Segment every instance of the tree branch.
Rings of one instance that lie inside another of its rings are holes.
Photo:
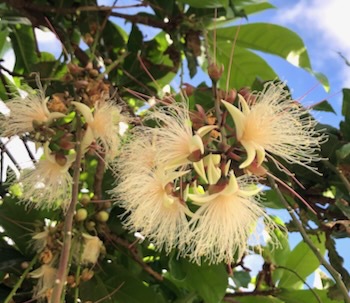
[[[74,165],[73,181],[72,190],[72,199],[67,212],[65,219],[64,225],[63,246],[60,258],[56,281],[55,282],[56,284],[53,290],[51,301],[51,303],[60,303],[63,290],[65,285],[69,264],[69,260],[70,252],[72,244],[72,236],[73,222],[74,214],[78,200],[79,186],[80,169],[81,164],[82,152],[81,145],[82,131],[79,119],[77,119],[77,131],[76,154],[76,159]]]
[[[268,176],[268,179],[272,188],[276,190],[281,202],[285,207],[288,211],[304,240],[321,263],[327,270],[329,272],[336,282],[339,290],[342,294],[344,298],[344,302],[350,303],[350,298],[346,287],[339,272],[334,269],[325,259],[319,251],[312,242],[303,226],[297,217],[294,211],[285,199],[283,195],[275,181],[271,176]]]

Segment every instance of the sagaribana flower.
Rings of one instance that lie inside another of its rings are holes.
[[[15,135],[21,135],[25,133],[30,132],[34,130],[34,124],[40,124],[49,123],[55,119],[64,117],[65,115],[62,113],[49,111],[47,105],[49,98],[45,96],[44,91],[40,89],[36,90],[36,94],[28,93],[26,97],[22,98],[19,96],[12,99],[6,103],[6,105],[10,111],[9,115],[3,118],[0,123],[2,131],[1,136],[8,137]]]
[[[73,154],[60,159],[63,161],[59,161],[53,153],[52,155],[47,143],[44,147],[44,158],[40,159],[38,163],[36,164],[34,169],[24,170],[20,176],[19,182],[22,187],[22,194],[20,198],[23,202],[30,203],[36,208],[44,208],[49,209],[61,206],[65,209],[71,199],[71,194],[72,178],[68,170],[75,159],[75,155]]]
[[[102,245],[103,247],[103,242],[96,236],[92,236],[88,234],[84,233],[82,234],[83,240],[83,247],[81,259],[80,259],[82,264],[96,264],[101,251]]]
[[[321,144],[326,138],[314,129],[317,122],[310,117],[308,110],[304,109],[301,104],[288,98],[290,94],[284,89],[286,85],[280,84],[268,83],[265,87],[264,91],[258,94],[256,100],[250,104],[240,95],[238,95],[241,110],[226,101],[222,101],[232,117],[235,123],[237,139],[245,149],[247,153],[247,157],[244,162],[240,164],[240,168],[247,168],[256,158],[259,167],[264,160],[267,153],[273,154],[279,156],[288,162],[298,164],[313,170],[313,168],[308,165],[321,159],[317,155]]]
[[[38,279],[38,282],[35,287],[34,291],[33,298],[37,299],[40,302],[49,301],[50,301],[52,291],[55,284],[57,269],[52,266],[52,264],[43,264],[43,265],[35,270],[29,273],[29,276],[33,278]]]
[[[105,153],[105,158],[107,162],[115,158],[119,150],[119,124],[121,121],[121,113],[119,108],[110,101],[102,99],[95,103],[93,111],[85,104],[77,102],[71,102],[81,113],[83,115],[88,126],[85,133],[82,143],[83,148],[87,149],[94,140],[100,145],[101,151]]]
[[[186,103],[175,103],[162,109],[158,109],[149,117],[157,120],[161,127],[153,130],[157,136],[156,142],[158,162],[165,163],[166,167],[178,167],[189,163],[198,161],[204,152],[204,147],[202,138],[217,126],[210,125],[204,126],[199,129],[194,135],[188,109]]]
[[[212,193],[207,192],[203,193],[196,191],[192,194],[188,194],[188,198],[192,200],[194,204],[200,206],[189,222],[191,232],[187,235],[189,245],[185,254],[192,260],[200,264],[202,259],[206,260],[210,263],[229,262],[240,259],[245,251],[248,239],[253,232],[259,218],[264,217],[268,219],[258,201],[258,194],[260,190],[257,186],[253,184],[252,180],[246,177],[239,177],[238,180],[232,172],[227,184],[220,186],[224,188],[216,192]]]
[[[138,173],[134,172],[123,176],[122,180],[114,191],[114,195],[117,196],[121,206],[125,208],[127,217],[124,223],[127,228],[135,232],[139,232],[151,241],[159,249],[164,248],[166,252],[170,252],[172,248],[183,245],[184,237],[188,228],[188,222],[186,217],[186,213],[190,213],[187,207],[180,197],[176,195],[174,191],[178,185],[180,177],[188,172],[184,171],[165,170],[163,166],[156,166],[147,170],[141,167]]]

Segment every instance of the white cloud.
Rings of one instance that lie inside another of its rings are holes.
[[[311,1],[300,0],[293,5],[279,8],[279,12],[274,21],[274,22],[295,28],[301,36],[313,42],[313,47],[309,47],[309,51],[315,70],[323,70],[327,68],[336,61],[339,65],[338,77],[344,86],[350,86],[350,69],[340,58],[337,52],[341,52],[344,56],[350,60],[350,41],[349,37],[350,19],[348,14],[350,7],[350,1],[346,0],[334,0],[330,1],[324,0],[309,0]]]

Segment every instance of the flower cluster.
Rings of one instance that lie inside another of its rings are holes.
[[[62,248],[62,225],[54,225],[50,226],[45,226],[43,230],[38,232],[35,232],[32,237],[32,248],[38,253],[40,266],[34,270],[30,272],[29,276],[34,279],[37,279],[38,281],[34,289],[33,297],[40,302],[45,302],[50,300],[57,276],[57,271],[59,256],[59,254]],[[76,232],[73,236],[73,241],[74,243],[72,251],[72,261],[73,265],[83,267],[80,278],[86,281],[87,279],[85,272],[88,271],[91,279],[93,272],[89,266],[93,266],[97,263],[103,248],[103,244],[98,236],[93,236],[84,232]],[[75,282],[71,280],[74,277],[67,277],[67,283],[73,287]]]
[[[240,259],[246,250],[248,238],[253,234],[259,218],[264,218],[267,230],[275,227],[272,221],[265,213],[260,204],[261,187],[257,176],[251,175],[259,170],[259,176],[265,172],[264,163],[275,155],[291,163],[299,164],[314,170],[310,165],[314,161],[319,160],[317,154],[320,144],[324,139],[314,128],[315,122],[301,105],[289,99],[283,84],[271,84],[267,85],[263,92],[246,100],[242,95],[238,95],[238,106],[222,99],[222,107],[229,115],[223,115],[227,120],[217,125],[213,122],[196,127],[192,124],[186,103],[174,103],[168,106],[155,109],[147,119],[155,120],[159,127],[142,126],[135,129],[130,140],[125,144],[115,166],[119,176],[113,193],[120,205],[126,209],[124,225],[131,231],[140,232],[158,248],[169,252],[174,248],[178,248],[179,254],[199,264],[204,260],[210,263],[227,262]]]
[[[70,98],[66,99],[55,96],[51,99],[46,96],[40,84],[39,90],[28,92],[25,98],[17,97],[5,103],[9,109],[9,115],[3,116],[0,122],[1,136],[6,137],[17,136],[27,136],[35,142],[37,146],[42,146],[44,150],[43,157],[35,164],[33,169],[22,171],[18,182],[22,188],[22,193],[19,198],[23,202],[32,204],[36,208],[45,208],[49,209],[61,207],[66,209],[71,199],[71,193],[72,179],[70,169],[76,158],[75,148],[77,141],[81,141],[83,155],[92,149],[107,162],[112,161],[118,153],[119,147],[119,124],[123,119],[120,108],[107,98],[105,92],[101,93],[100,98],[95,100],[92,108],[83,103],[74,101]],[[77,138],[76,131],[71,130],[77,118],[77,112],[83,116],[83,138]]]

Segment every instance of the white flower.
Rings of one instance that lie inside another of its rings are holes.
[[[164,108],[158,109],[150,115],[150,118],[156,119],[161,127],[154,129],[154,133],[156,134],[157,158],[160,163],[164,163],[167,168],[176,167],[198,161],[204,152],[204,146],[202,141],[202,137],[207,134],[217,126],[210,125],[201,127],[196,134],[193,134],[192,125],[189,115],[189,111],[185,103],[176,103]]]
[[[83,249],[81,259],[81,263],[84,264],[96,264],[101,251],[102,245],[103,247],[103,242],[96,236],[92,236],[88,234],[84,233],[82,234],[84,243],[83,244]]]
[[[38,299],[40,300],[38,301],[45,301],[45,297],[49,302],[50,299],[52,290],[55,284],[57,269],[53,267],[49,264],[43,264],[42,266],[33,271],[28,275],[33,278],[38,279],[37,285],[35,286],[33,298]]]
[[[22,194],[20,199],[25,202],[31,202],[35,208],[44,208],[48,209],[60,207],[66,208],[71,198],[71,194],[72,178],[68,170],[75,158],[75,155],[68,155],[64,164],[58,163],[54,155],[52,155],[48,147],[48,143],[44,147],[44,158],[39,160],[34,169],[26,170],[22,172],[19,181],[22,186]]]
[[[298,164],[313,170],[308,164],[320,160],[317,154],[321,143],[326,138],[318,133],[314,128],[317,122],[310,117],[309,112],[305,109],[297,102],[289,99],[289,94],[285,89],[285,84],[279,84],[269,83],[265,86],[265,90],[257,95],[256,101],[250,104],[239,94],[239,100],[242,110],[225,101],[222,102],[230,113],[235,123],[237,139],[245,149],[247,153],[247,157],[245,161],[241,163],[240,168],[245,168],[252,164],[256,157],[258,166],[264,161],[266,152],[279,156],[288,162]]]
[[[241,177],[237,180],[233,173],[230,174],[228,184],[224,185],[222,190],[211,194],[207,192],[203,193],[196,192],[193,194],[188,194],[188,198],[195,204],[200,206],[193,216],[190,222],[191,231],[188,235],[187,242],[189,243],[186,254],[191,260],[201,264],[202,258],[210,263],[229,262],[240,259],[246,249],[248,237],[253,233],[259,217],[267,217],[259,204],[257,197],[260,189],[255,185],[246,177]]]
[[[95,139],[100,146],[101,151],[105,153],[105,158],[107,162],[115,158],[119,150],[119,124],[121,121],[121,116],[120,109],[110,101],[106,101],[102,99],[96,103],[92,114],[90,107],[82,103],[76,102],[72,102],[84,117],[88,126],[82,142],[83,149],[88,148]]]
[[[185,204],[174,192],[180,177],[187,173],[187,171],[178,172],[171,170],[166,170],[161,166],[157,166],[152,168],[147,169],[141,167],[139,172],[129,173],[123,176],[122,180],[118,185],[114,192],[120,202],[121,206],[125,208],[127,217],[124,223],[127,228],[135,232],[137,231],[147,238],[159,249],[164,248],[168,254],[172,248],[182,246],[184,242],[184,237],[188,230],[188,222],[186,217],[186,213],[190,213]]]
[[[48,98],[46,98],[42,90],[36,90],[37,94],[29,93],[25,98],[17,97],[12,99],[5,104],[10,109],[10,114],[1,120],[0,124],[1,124],[2,133],[1,136],[8,137],[15,135],[20,135],[34,130],[33,126],[33,122],[38,124],[47,123],[51,122],[54,119],[64,117],[65,115],[61,113],[57,112],[49,112],[47,106]]]

